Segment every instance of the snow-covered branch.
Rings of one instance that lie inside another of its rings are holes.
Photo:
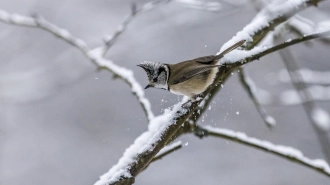
[[[274,0],[261,10],[250,23],[246,26],[240,31],[230,40],[222,46],[221,51],[227,48],[237,42],[244,39],[248,41],[245,46],[246,49],[251,49],[255,46],[262,40],[264,39],[267,34],[273,30],[278,25],[286,21],[298,12],[303,10],[308,7],[316,5],[323,0]]]
[[[102,56],[99,48],[91,50],[83,40],[75,37],[70,33],[66,30],[55,25],[46,20],[40,16],[29,17],[16,14],[10,14],[6,11],[0,10],[0,21],[5,23],[23,26],[33,27],[40,28],[50,33],[67,42],[77,48],[89,59],[94,63],[97,67],[106,69],[122,79],[131,87],[131,91],[136,97],[140,103],[148,119],[149,120],[153,119],[154,115],[151,109],[151,105],[148,99],[144,96],[144,92],[142,87],[135,79],[132,71],[126,68],[117,65],[110,60],[106,59]]]
[[[199,132],[203,134],[198,136],[211,136],[223,138],[235,142],[268,152],[276,155],[283,158],[293,161],[310,168],[318,171],[325,175],[330,176],[330,168],[327,162],[321,159],[311,159],[304,156],[302,152],[294,148],[280,145],[276,145],[272,143],[247,136],[245,133],[240,132],[236,132],[231,130],[219,128],[215,128],[211,126],[199,126]]]
[[[268,127],[272,127],[275,126],[276,122],[276,121],[272,116],[268,115],[268,114],[264,107],[259,103],[254,82],[250,79],[243,68],[240,68],[239,71],[239,78],[241,83],[244,88],[248,93],[249,96],[252,100],[255,105],[256,108],[262,118]]]
[[[223,58],[224,62],[227,66],[234,67],[238,67],[255,60],[259,60],[260,58],[269,54],[280,50],[296,44],[315,39],[330,36],[330,29],[328,30],[308,35],[306,35],[302,37],[294,39],[290,39],[280,44],[270,47],[255,47],[254,49],[247,51],[244,50],[240,51],[234,51],[228,54]]]

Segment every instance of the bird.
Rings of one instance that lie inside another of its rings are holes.
[[[152,62],[146,61],[136,65],[144,69],[147,74],[149,82],[145,89],[152,87],[154,88],[167,90],[174,94],[183,95],[189,97],[190,103],[196,101],[198,96],[206,90],[213,82],[219,69],[222,65],[216,63],[228,53],[241,46],[245,43],[246,40],[241,40],[225,50],[219,54],[206,56],[197,58],[190,60],[185,61],[174,64],[169,64],[156,62]]]

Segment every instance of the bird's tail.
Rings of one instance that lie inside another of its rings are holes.
[[[244,44],[246,41],[247,40],[242,40],[236,43],[230,47],[223,51],[219,54],[216,56],[216,60],[218,60],[222,58],[223,56],[237,48]]]

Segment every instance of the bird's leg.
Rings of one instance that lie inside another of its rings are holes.
[[[193,95],[195,96],[190,97],[190,99],[186,102],[184,104],[183,103],[181,107],[183,108],[187,108],[190,103],[193,103],[200,100],[200,98],[203,98],[197,95]]]

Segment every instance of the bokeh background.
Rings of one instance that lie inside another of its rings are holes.
[[[128,146],[133,143],[134,139],[147,129],[147,121],[140,106],[126,84],[116,79],[107,71],[100,71],[75,48],[63,41],[40,29],[15,26],[0,23],[0,184],[7,185],[29,184],[66,185],[91,185],[117,161]],[[133,70],[140,84],[147,84],[147,79],[144,71],[135,65],[145,60],[169,63],[173,63],[206,55],[215,54],[223,44],[249,23],[256,13],[255,7],[248,2],[242,1],[218,1],[222,8],[217,12],[212,12],[187,8],[175,2],[160,6],[134,19],[109,52],[106,57],[121,65]],[[252,185],[260,184],[275,185],[330,184],[329,178],[308,168],[264,152],[219,138],[205,138],[201,140],[191,134],[178,138],[183,142],[184,147],[150,166],[136,178],[136,184],[141,185],[165,184]],[[276,126],[272,131],[266,127],[244,89],[240,85],[237,74],[233,75],[216,97],[199,123],[245,132],[250,136],[270,141],[276,144],[288,145],[299,149],[310,158],[325,158],[322,152],[316,136],[301,106],[266,106],[267,111],[278,121]],[[37,13],[59,26],[68,30],[75,36],[83,39],[92,47],[102,46],[104,35],[111,35],[130,12],[131,0],[100,0],[96,1],[80,0],[0,0],[0,7],[8,12],[26,15]],[[293,88],[290,84],[279,84],[276,73],[285,67],[278,54],[272,54],[246,66],[251,77],[259,87],[279,95],[283,90]],[[301,66],[321,71],[330,70],[329,55],[329,45],[313,41],[310,46],[302,45],[292,47],[292,52]],[[153,112],[158,115],[166,108],[178,102],[180,97],[163,90],[147,89],[146,96],[151,100]],[[330,3],[326,2],[319,5],[324,15],[329,14]],[[318,101],[318,106],[330,111],[330,103]],[[316,8],[311,8],[304,14],[316,17]],[[139,7],[147,1],[134,1]]]

